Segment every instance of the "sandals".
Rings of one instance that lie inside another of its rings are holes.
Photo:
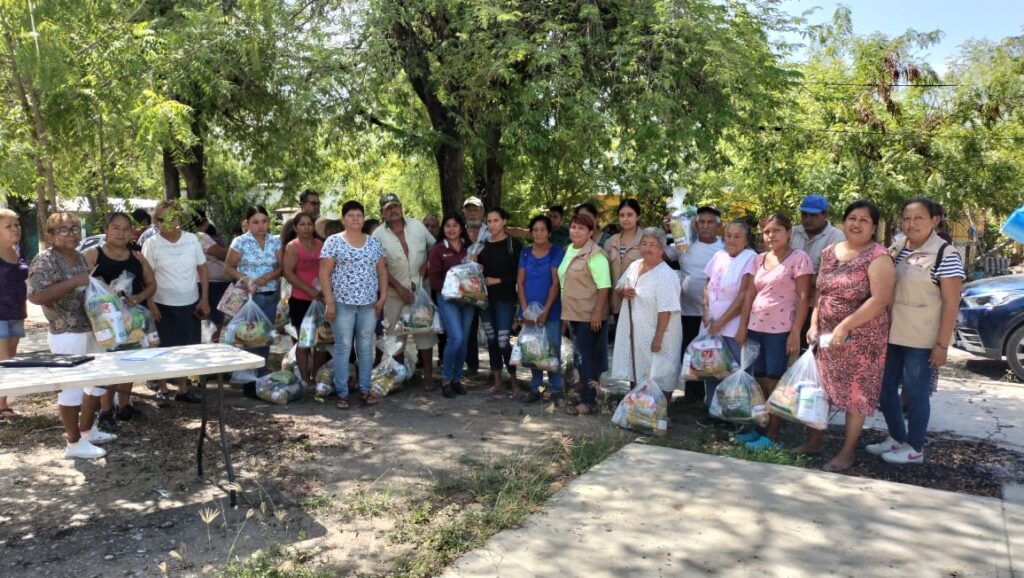
[[[579,405],[567,407],[565,411],[568,415],[577,416],[595,415],[597,412],[596,407],[583,404],[579,404]],[[580,410],[581,407],[585,409]]]
[[[342,410],[346,410],[350,409],[350,405],[348,397],[339,397],[335,405],[337,409]]]
[[[378,396],[371,392],[366,392],[361,394],[361,401],[364,406],[371,406],[376,405],[379,400]]]

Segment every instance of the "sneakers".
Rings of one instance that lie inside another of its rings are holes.
[[[898,442],[890,436],[884,442],[867,445],[865,449],[869,453],[873,455],[880,456],[886,453],[900,449],[903,444]]]
[[[117,431],[117,426],[114,410],[109,410],[107,411],[101,411],[98,418],[96,427],[103,432],[113,433]]]
[[[159,408],[166,408],[170,406],[172,397],[172,394],[168,392],[161,392],[156,395],[155,405]]]
[[[924,464],[924,455],[923,451],[919,452],[907,444],[902,444],[897,449],[881,454],[881,458],[888,463],[899,464]]]
[[[122,407],[117,411],[116,418],[119,421],[131,421],[133,417],[139,414],[139,411],[135,409],[131,403]]]
[[[451,399],[456,397],[457,393],[453,386],[453,382],[443,382],[441,386],[442,394],[445,398]]]
[[[65,450],[64,457],[70,459],[74,458],[91,459],[101,458],[105,456],[107,452],[103,449],[91,444],[84,436],[78,442],[72,443],[68,443]]]
[[[106,443],[117,439],[117,435],[110,433],[104,432],[95,427],[87,432],[81,432],[82,439],[86,439],[92,444]]]
[[[450,384],[456,394],[461,395],[466,395],[467,391],[465,387],[461,381],[455,381]]]

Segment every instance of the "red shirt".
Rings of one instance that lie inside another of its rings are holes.
[[[436,292],[441,292],[447,271],[453,266],[460,264],[464,261],[467,255],[467,246],[463,242],[460,250],[456,251],[450,245],[447,239],[443,239],[435,244],[430,250],[428,257],[428,278],[431,289]]]

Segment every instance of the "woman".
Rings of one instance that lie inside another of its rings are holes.
[[[558,268],[564,256],[564,249],[551,243],[552,224],[550,218],[540,215],[530,220],[529,229],[533,243],[532,247],[522,249],[519,259],[517,278],[517,291],[521,313],[525,311],[530,303],[538,303],[544,308],[536,320],[523,319],[523,323],[528,326],[535,325],[544,329],[545,336],[556,356],[560,353],[561,339],[561,306]],[[541,388],[544,371],[537,369],[531,369],[530,391],[522,400],[528,404],[542,399]],[[548,371],[549,389],[549,397],[557,406],[560,395],[563,391],[563,383],[560,371]]]
[[[856,448],[866,417],[871,416],[878,405],[885,359],[889,325],[888,305],[891,300],[895,275],[893,261],[886,249],[874,241],[879,219],[879,209],[869,201],[859,200],[849,205],[844,212],[843,223],[846,240],[823,249],[816,285],[816,300],[807,337],[808,344],[815,344],[822,336],[830,336],[830,342],[817,350],[817,364],[830,405],[845,412],[845,438],[842,448],[824,467],[825,471],[836,472],[845,470],[853,465]],[[810,440],[793,451],[797,453],[815,454],[820,451],[825,431],[812,430]]]
[[[515,374],[515,368],[509,366],[511,348],[509,340],[517,298],[516,285],[519,256],[522,250],[522,244],[507,234],[506,227],[509,214],[499,207],[486,213],[486,225],[490,235],[477,259],[482,268],[488,291],[488,307],[482,314],[481,320],[487,340],[493,384],[485,394],[492,396],[500,395],[503,389],[502,376],[503,367],[507,368],[512,378],[512,395],[517,398],[521,393]]]
[[[37,255],[29,268],[27,295],[31,302],[42,307],[48,322],[47,341],[52,354],[86,354],[102,352],[95,340],[90,322],[85,311],[85,290],[89,282],[89,270],[84,258],[75,250],[81,235],[80,221],[71,213],[53,213],[46,220],[46,233],[50,236],[51,248]],[[100,398],[106,391],[100,387],[65,389],[59,392],[57,399],[60,416],[67,440],[64,458],[94,459],[105,456],[107,451],[94,445],[115,440],[116,435],[98,431],[93,425]]]
[[[902,212],[902,228],[907,239],[891,247],[890,252],[895,261],[895,283],[889,336],[882,382],[880,406],[886,420],[889,436],[884,442],[867,446],[866,451],[894,464],[919,464],[924,462],[923,450],[930,413],[930,394],[937,370],[944,365],[956,322],[962,285],[966,276],[960,254],[937,234],[942,224],[942,207],[926,197],[913,197],[904,204]],[[901,407],[899,387],[902,382],[908,408],[906,423]]]
[[[789,217],[775,212],[762,223],[763,240],[766,251],[755,258],[753,288],[747,295],[743,313],[749,320],[746,327],[741,327],[737,334],[737,342],[742,346],[748,338],[759,345],[759,354],[752,366],[753,375],[757,378],[767,399],[787,368],[789,358],[800,353],[800,333],[808,313],[810,285],[813,266],[809,256],[804,251],[792,249],[789,242],[792,225]],[[754,431],[742,438],[747,444],[748,449],[767,449],[776,447],[782,419],[772,414],[766,437]]]
[[[625,270],[635,261],[641,258],[640,244],[641,238],[638,226],[638,222],[641,214],[641,207],[635,199],[624,199],[618,207],[619,224],[621,232],[611,236],[603,246],[610,263],[612,281],[618,282]],[[617,321],[622,303],[622,295],[618,290],[612,293],[611,310]]]
[[[8,359],[15,356],[20,338],[25,337],[24,322],[27,316],[26,298],[27,294],[25,282],[28,276],[28,268],[21,255],[19,243],[21,238],[21,228],[18,214],[9,209],[0,208],[0,360]],[[0,396],[0,417],[10,417],[17,414],[8,406],[7,396]]]
[[[219,341],[220,330],[225,320],[225,314],[216,308],[231,283],[231,279],[225,271],[224,267],[229,247],[217,235],[215,227],[201,213],[192,213],[191,218],[192,225],[188,230],[196,235],[207,261],[209,292],[209,302],[211,306],[211,310],[207,318],[216,328],[212,336],[213,343]]]
[[[246,283],[252,294],[252,299],[272,324],[275,320],[280,291],[278,280],[282,273],[282,251],[280,238],[269,234],[269,214],[263,206],[251,206],[246,209],[245,216],[248,226],[248,232],[234,239],[228,251],[224,269],[225,273],[234,280],[246,279]],[[270,345],[262,347],[254,348],[253,352],[265,359],[269,358]],[[257,375],[261,376],[267,373],[269,369],[265,366],[258,370]]]
[[[638,384],[649,378],[654,380],[669,399],[676,387],[680,371],[682,328],[680,312],[680,282],[678,276],[664,260],[665,234],[660,228],[645,228],[639,233],[641,258],[630,265],[617,283],[615,292],[630,305],[620,318],[616,333],[612,365],[613,374]]]
[[[126,306],[131,307],[139,305],[145,306],[156,290],[155,278],[151,267],[142,255],[132,250],[129,245],[133,240],[132,222],[127,214],[120,212],[112,212],[105,218],[104,225],[105,240],[104,245],[88,249],[83,255],[93,277],[97,277],[108,285],[125,272],[132,276],[132,286],[129,295],[123,295]],[[98,425],[108,431],[115,426],[114,393],[118,393],[116,420],[129,421],[135,412],[131,400],[131,393],[133,384],[129,382],[112,386],[101,400],[101,408]]]
[[[363,233],[364,209],[358,201],[347,201],[342,208],[344,231],[330,236],[324,244],[321,253],[319,278],[326,307],[325,318],[331,322],[335,341],[334,363],[334,383],[338,397],[336,408],[346,410],[350,407],[348,386],[349,360],[354,336],[358,362],[360,397],[363,404],[369,406],[377,403],[376,395],[370,391],[372,366],[374,354],[374,330],[387,298],[388,277],[383,248],[378,240]]]
[[[593,219],[595,224],[591,237],[598,246],[603,249],[611,237],[608,233],[598,226],[599,220],[599,214],[597,208],[593,203],[586,202],[576,206],[575,214],[585,213]]]
[[[724,233],[725,248],[716,252],[703,270],[709,279],[704,288],[702,328],[710,335],[721,337],[735,360],[741,360],[741,349],[735,338],[741,326],[746,326],[748,320],[744,317],[743,306],[746,295],[752,285],[756,252],[748,248],[749,228],[744,221],[735,221],[726,226]],[[710,406],[717,386],[720,380],[708,378],[705,382],[705,403]],[[720,420],[708,417],[698,418],[698,425],[705,426],[718,424]]]
[[[284,247],[283,262],[283,275],[293,287],[288,301],[290,322],[298,330],[312,302],[321,300],[322,292],[316,288],[323,242],[315,237],[315,222],[312,216],[306,213],[299,213],[292,221],[292,226],[288,235],[282,237],[281,243]],[[315,374],[326,359],[326,355],[306,348],[296,348],[296,361],[303,380],[309,383],[315,383]]]
[[[441,293],[447,271],[465,260],[469,243],[464,220],[458,213],[451,213],[445,217],[441,225],[442,239],[431,248],[428,257],[428,281],[432,290],[436,295],[436,302],[447,339],[442,356],[442,395],[448,399],[467,392],[462,382],[470,329],[476,306],[446,299]]]
[[[209,281],[205,255],[196,235],[182,230],[182,224],[188,217],[173,200],[159,203],[153,216],[161,232],[143,243],[143,255],[153,270],[157,286],[156,292],[149,301],[149,307],[155,321],[162,347],[201,344],[201,320],[209,314]],[[177,402],[198,403],[203,400],[190,389],[188,380],[182,377],[178,382],[178,393],[173,397]],[[157,395],[157,406],[162,407],[169,405],[171,397],[166,382],[162,382]]]
[[[609,314],[609,295],[611,283],[608,259],[592,238],[596,225],[595,219],[585,212],[576,215],[570,223],[570,244],[559,268],[559,283],[562,289],[562,309],[563,331],[571,330],[582,361],[580,370],[582,383],[581,404],[566,409],[568,414],[575,415],[592,415],[596,413],[596,394],[602,365],[600,357],[604,349],[600,343]]]

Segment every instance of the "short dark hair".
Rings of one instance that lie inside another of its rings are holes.
[[[131,216],[132,220],[136,223],[152,223],[152,218],[148,211],[141,208],[137,208],[131,212]]]
[[[562,205],[551,205],[547,208],[549,212],[553,211],[558,213],[559,215],[564,217],[565,211],[565,207]]]
[[[268,212],[266,208],[261,205],[248,206],[245,212],[245,219],[247,220],[258,214],[260,214],[270,217]]]
[[[578,204],[573,214],[578,215],[581,209],[583,209],[587,211],[595,217],[595,222],[600,215],[596,207],[593,203],[587,202]],[[594,227],[591,227],[592,230]]]
[[[903,203],[901,210],[901,214],[910,204],[920,204],[924,206],[931,217],[945,217],[944,209],[940,204],[925,196],[914,196]]]
[[[344,203],[342,207],[342,216],[353,210],[358,210],[365,215],[365,210],[363,205],[359,201],[353,200],[349,200]]]
[[[111,224],[115,219],[122,218],[126,220],[131,224],[132,220],[129,215],[123,212],[116,211],[110,213],[105,217],[104,222],[103,229],[106,230]]]
[[[768,216],[761,224],[762,228],[766,227],[771,221],[776,221],[788,231],[792,229],[792,223],[790,218],[786,215],[782,213],[776,212]]]
[[[551,220],[548,216],[542,215],[537,215],[532,218],[529,223],[528,229],[531,231],[536,223],[540,222],[544,224],[550,234],[553,228]]]
[[[698,208],[696,212],[697,215],[704,214],[712,214],[716,216],[720,220],[722,216],[721,212],[717,209],[712,206],[706,205]]]
[[[860,209],[867,209],[873,224],[877,226],[880,220],[880,210],[875,204],[867,200],[860,199],[850,203],[845,209],[843,215],[843,221],[854,211]]]
[[[570,222],[570,224],[578,224],[587,227],[590,231],[594,231],[596,227],[596,220],[588,213],[577,213]]]
[[[314,195],[321,196],[319,192],[311,188],[306,188],[308,189],[303,190],[299,197],[299,201],[300,205],[305,203],[309,201],[309,197]]]
[[[441,237],[444,238],[444,226],[450,221],[455,221],[460,227],[460,237],[464,244],[468,244],[469,240],[465,219],[459,212],[451,212],[446,214],[440,222],[441,233]]]
[[[620,212],[623,208],[627,207],[631,208],[639,217],[642,213],[641,206],[637,200],[633,198],[626,198],[621,201],[616,212]]]
[[[496,207],[489,210],[486,214],[497,213],[502,219],[507,221],[510,217],[509,213],[501,207]]]

